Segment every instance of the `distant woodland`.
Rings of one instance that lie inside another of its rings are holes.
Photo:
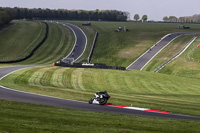
[[[37,19],[47,19],[45,20],[51,19],[74,20],[94,21],[128,21],[126,20],[130,18],[130,13],[116,10],[97,10],[99,9],[87,11],[88,10],[77,10],[57,9],[51,9],[45,8],[47,9],[35,8],[32,9],[15,7],[14,8],[4,7],[0,7],[0,26],[9,23],[11,20],[16,19],[39,20]],[[170,17],[165,16],[163,19],[164,22],[171,22],[196,23],[200,23],[200,14],[196,14],[196,15],[184,17],[180,17],[178,18],[174,16],[168,16]],[[139,16],[136,18],[135,16],[134,18],[137,22]]]
[[[16,7],[12,8],[6,8],[0,7],[0,25],[5,24],[12,20],[13,19],[29,19],[33,20],[40,19],[58,19],[73,20],[77,20],[96,21],[127,21],[129,14],[128,12],[124,12],[115,10],[99,10],[97,9],[92,11],[80,10],[75,10],[57,9],[58,10],[46,9],[36,8],[32,9],[24,8],[20,8]]]

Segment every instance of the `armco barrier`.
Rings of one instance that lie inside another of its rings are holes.
[[[126,68],[127,67],[115,66],[106,66],[106,64],[94,63],[96,64],[90,65],[84,65],[81,63],[75,63],[72,65],[70,65],[60,61],[59,63],[56,63],[53,65],[58,66],[66,67],[79,68],[90,68],[103,69],[107,69],[120,70],[124,70],[125,72]]]
[[[97,39],[98,35],[98,32],[96,32],[93,42],[93,43],[90,53],[88,57],[88,63],[90,63],[90,61],[91,61],[94,50]]]
[[[49,31],[49,27],[47,23],[46,22],[42,22],[45,23],[46,27],[46,31],[45,36],[39,44],[26,56],[20,59],[9,61],[0,61],[0,63],[15,63],[20,62],[26,60],[31,57],[32,57],[36,50],[45,42],[48,37]]]

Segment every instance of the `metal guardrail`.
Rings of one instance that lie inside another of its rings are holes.
[[[61,61],[58,63],[54,63],[53,66],[69,67],[76,68],[89,68],[104,69],[110,69],[117,70],[121,70],[125,71],[127,69],[125,67],[117,66],[106,66],[106,64],[97,63],[93,64],[88,64],[86,63],[85,65],[81,63],[73,63],[73,65],[68,64]]]
[[[190,44],[194,42],[194,41],[197,37],[196,36],[192,38],[180,51],[175,55],[169,59],[156,69],[155,68],[154,72],[157,72],[161,69],[167,64],[174,59],[181,55],[190,45]]]
[[[90,53],[88,57],[88,63],[92,62],[91,61],[94,50],[97,39],[98,35],[98,32],[96,32],[93,42],[93,45],[92,45]]]

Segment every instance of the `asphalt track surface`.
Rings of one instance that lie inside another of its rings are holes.
[[[153,46],[147,51],[136,60],[130,65],[126,68],[129,69],[142,70],[157,54],[171,42],[178,37],[182,35],[191,34],[196,34],[200,32],[182,32],[180,33],[172,33],[165,36],[156,44]]]
[[[179,119],[192,120],[196,120],[200,121],[200,117],[183,115],[175,114],[170,114],[172,113],[167,114],[151,112],[136,110],[127,109],[115,107],[107,106],[105,104],[105,106],[89,104],[87,102],[83,102],[79,101],[65,99],[53,97],[42,95],[25,92],[12,89],[1,86],[0,87],[0,99],[4,99],[5,100],[21,102],[28,103],[45,105],[58,107],[65,108],[74,109],[91,111],[100,112],[112,113],[123,114],[133,115],[148,116],[159,117],[166,118]],[[0,68],[0,80],[4,77],[15,71],[26,68],[31,67],[35,67],[35,65],[29,65],[27,66],[22,66],[4,67]]]
[[[64,23],[56,22],[62,24],[65,26],[69,27],[73,32],[75,36],[75,44],[71,52],[63,59],[61,60],[65,61],[68,58],[74,58],[74,61],[78,60],[82,55],[84,52],[86,48],[87,42],[87,38],[84,32],[78,27],[72,24],[66,23]]]

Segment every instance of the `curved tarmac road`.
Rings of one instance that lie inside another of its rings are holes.
[[[15,101],[28,103],[46,105],[59,107],[66,108],[75,109],[92,111],[101,112],[114,113],[127,114],[134,115],[151,116],[167,118],[179,119],[194,120],[200,120],[200,117],[190,116],[175,114],[166,114],[160,113],[148,112],[144,111],[127,109],[115,107],[108,106],[104,106],[88,104],[87,102],[83,102],[72,100],[58,98],[47,96],[36,94],[29,93],[11,89],[1,86],[0,87],[0,99]],[[22,66],[6,67],[0,68],[0,80],[7,75],[15,71],[29,67],[33,67],[36,65],[30,65],[26,66]]]
[[[178,37],[182,35],[192,34],[196,34],[200,32],[181,32],[179,33],[172,33],[165,36],[156,44],[153,46],[147,51],[131,64],[126,68],[129,69],[142,70],[156,55],[171,42]]]
[[[75,36],[75,44],[71,52],[63,59],[61,60],[64,61],[68,58],[74,58],[74,61],[78,60],[82,55],[84,52],[86,48],[87,42],[87,38],[84,32],[78,27],[72,24],[66,23],[64,23],[56,22],[62,24],[65,26],[69,27],[73,32]]]

